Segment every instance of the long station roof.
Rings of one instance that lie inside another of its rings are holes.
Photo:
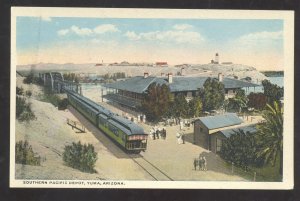
[[[171,92],[194,91],[195,91],[202,87],[208,77],[191,77],[177,76],[173,76],[172,83],[169,83],[167,77],[158,77],[150,76],[145,78],[142,76],[137,76],[123,81],[119,81],[112,83],[106,84],[103,86],[110,88],[122,90],[129,91],[137,93],[144,93],[147,89],[150,84],[155,82],[159,84],[167,84],[170,88]],[[260,85],[258,85],[251,83],[235,79],[227,78],[223,78],[223,83],[226,89],[231,89],[249,87],[256,87]]]

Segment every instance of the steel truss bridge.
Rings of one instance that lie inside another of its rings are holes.
[[[71,90],[76,92],[82,94],[82,89],[80,84],[70,81],[65,80],[63,74],[59,72],[48,72],[46,73],[39,73],[39,77],[43,80],[44,86],[49,88],[55,93],[64,93],[66,89],[67,90]]]

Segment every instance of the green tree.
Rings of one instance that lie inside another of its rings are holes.
[[[258,165],[256,157],[256,146],[255,135],[250,133],[246,133],[242,130],[241,129],[234,131],[234,133],[222,143],[221,149],[219,155],[225,160],[229,162],[233,162],[236,165],[242,167],[247,168],[252,165]]]
[[[170,108],[171,116],[173,117],[180,118],[184,118],[188,117],[189,111],[189,105],[183,94],[178,94],[174,99],[174,101],[171,106]]]
[[[79,79],[77,75],[74,73],[65,73],[63,74],[64,80],[73,82],[78,83],[79,83]]]
[[[231,98],[229,98],[227,107],[229,108],[227,109],[231,109],[239,112],[240,114],[242,111],[242,109],[247,107],[248,98],[247,97],[245,94],[245,91],[241,89],[238,89],[236,93],[235,97]]]
[[[282,176],[283,150],[283,109],[279,102],[275,102],[271,105],[267,104],[266,108],[263,112],[263,117],[266,122],[258,125],[257,129],[258,127],[257,140],[259,148],[257,154],[258,158],[264,158],[264,164],[271,163],[272,167],[279,158],[280,162],[279,172]]]
[[[164,84],[162,85],[155,83],[151,83],[153,84],[150,84],[147,90],[147,93],[144,98],[141,105],[142,105],[142,109],[145,114],[150,121],[159,121],[165,114],[168,110],[172,100],[172,95],[168,86]]]
[[[216,79],[210,78],[209,78],[205,81],[204,85],[204,89],[202,95],[203,102],[203,106],[206,111],[217,109],[218,109],[222,106],[225,99],[225,95],[224,84]]]
[[[202,111],[202,106],[203,108],[202,102],[200,97],[197,97],[193,98],[193,99],[189,101],[188,106],[189,104],[189,116],[192,117],[199,117]]]
[[[251,92],[248,96],[248,100],[249,100],[247,104],[249,106],[247,107],[258,109],[256,110],[260,110],[264,109],[267,103],[267,97],[262,93],[255,93]]]
[[[263,80],[262,83],[264,90],[264,95],[267,96],[268,102],[270,104],[271,104],[275,101],[279,101],[284,95],[284,91],[283,87],[279,87],[278,85],[274,84],[267,80]]]

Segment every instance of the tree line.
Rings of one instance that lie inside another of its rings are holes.
[[[153,83],[149,85],[145,95],[140,109],[147,115],[148,120],[155,122],[159,121],[163,118],[189,118],[198,117],[205,111],[209,111],[222,109],[226,111],[242,113],[240,112],[249,112],[251,109],[260,112],[265,108],[268,103],[271,104],[275,101],[279,101],[283,96],[283,88],[271,83],[267,80],[261,81],[264,88],[264,93],[255,93],[251,92],[248,96],[243,89],[236,89],[234,97],[225,99],[225,93],[224,84],[213,78],[209,78],[204,82],[203,88],[199,89],[196,96],[189,101],[187,101],[184,94],[180,93],[174,95],[166,84]]]

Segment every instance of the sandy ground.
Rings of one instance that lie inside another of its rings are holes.
[[[123,180],[154,180],[126,154],[117,146],[94,126],[75,110],[71,107],[64,111],[59,111],[51,104],[35,100],[42,91],[36,86],[24,85],[20,80],[23,78],[18,78],[17,85],[27,89],[28,86],[32,90],[34,95],[27,101],[30,101],[37,120],[26,123],[21,123],[16,120],[16,140],[28,140],[32,146],[34,151],[44,159],[41,166],[16,165],[16,179],[100,179]],[[192,139],[193,127],[185,128],[186,140],[186,144],[178,144],[176,134],[179,129],[178,125],[170,127],[166,127],[167,131],[167,136],[166,140],[158,139],[156,140],[148,139],[148,146],[146,152],[142,152],[139,157],[143,157],[151,162],[159,168],[174,180],[205,180],[220,181],[224,180],[229,181],[245,181],[241,177],[231,174],[230,170],[218,156],[198,146],[192,144]],[[82,172],[66,166],[63,162],[62,157],[64,146],[78,141],[93,144],[98,154],[98,159],[96,163],[95,169],[97,173],[91,174]],[[195,171],[193,165],[193,159],[200,155],[206,156],[208,171]],[[87,133],[78,133],[66,124],[67,118],[75,121],[79,121],[86,127]],[[96,89],[83,91],[84,95],[98,102],[100,102],[100,92]],[[122,114],[123,112],[116,108],[106,103],[101,103],[113,111]],[[139,124],[149,133],[150,126],[145,124]]]
[[[42,166],[16,165],[16,179],[106,179],[149,180],[152,178],[148,175],[127,156],[123,151],[114,144],[97,129],[80,115],[73,109],[63,111],[59,111],[49,103],[38,101],[33,98],[28,99],[32,106],[32,109],[38,119],[29,123],[28,123],[16,121],[16,141],[23,140],[28,140],[29,144],[32,145],[34,152],[38,153],[43,159]],[[65,146],[78,141],[85,143],[89,143],[94,145],[96,152],[98,152],[98,158],[95,169],[98,172],[94,174],[84,173],[64,165],[62,158],[62,154]],[[66,123],[67,118],[77,121],[82,121],[88,131],[85,133],[78,133],[69,126]],[[37,86],[29,88],[38,94],[40,90]],[[18,80],[17,85],[23,87],[24,89],[28,87]]]
[[[220,157],[213,153],[198,146],[193,144],[193,126],[184,128],[184,131],[180,131],[179,126],[166,126],[167,133],[167,137],[165,140],[161,139],[152,140],[149,136],[146,152],[142,152],[141,155],[175,180],[208,180],[223,181],[227,180],[244,181],[244,179],[238,176],[231,174],[231,170],[226,166],[224,161]],[[86,89],[83,94],[99,104],[104,106],[114,112],[120,115],[124,114],[124,111],[119,109],[120,108],[112,105],[105,102],[101,102],[101,97],[99,91],[95,86],[91,89]],[[207,163],[208,171],[195,171],[194,169],[193,162],[194,158],[198,158],[200,154],[206,157]],[[176,134],[179,132],[184,133],[186,137],[186,141],[185,144],[178,144]],[[153,126],[142,123],[138,123],[148,132]],[[125,110],[131,116],[135,117],[136,113]],[[251,121],[251,124],[257,119]]]

